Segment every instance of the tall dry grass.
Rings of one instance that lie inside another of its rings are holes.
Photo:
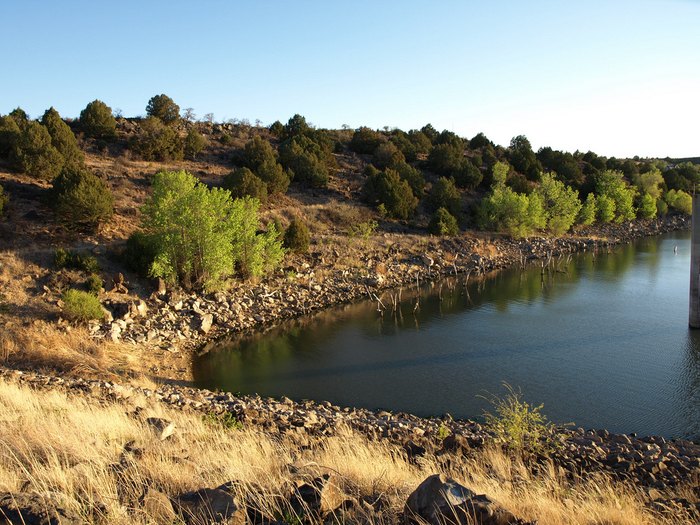
[[[170,410],[147,399],[134,398],[124,402],[97,402],[88,397],[70,397],[58,391],[36,391],[7,382],[0,382],[0,491],[34,491],[80,514],[88,523],[101,519],[113,524],[156,523],[137,502],[147,486],[173,496],[189,490],[216,486],[233,480],[238,497],[267,516],[295,519],[287,498],[298,479],[309,480],[322,473],[334,473],[347,496],[382,507],[376,514],[367,503],[358,505],[351,521],[370,523],[397,523],[407,496],[427,476],[440,471],[483,493],[525,518],[538,520],[541,525],[567,524],[584,525],[601,524],[630,525],[692,523],[688,518],[656,515],[645,506],[643,492],[602,475],[583,481],[570,481],[552,466],[535,476],[522,464],[494,450],[482,452],[475,458],[441,466],[435,458],[410,463],[400,449],[383,442],[372,442],[347,430],[334,437],[311,442],[305,447],[298,447],[298,440],[267,434],[254,428],[228,429],[194,413]],[[161,442],[144,421],[152,415],[173,420],[178,428],[172,437]],[[131,442],[143,455],[124,454],[124,445]],[[145,407],[134,413],[134,406]]]

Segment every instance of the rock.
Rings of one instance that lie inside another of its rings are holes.
[[[161,296],[164,296],[167,292],[166,284],[164,280],[162,278],[158,278],[157,283],[157,294]]]
[[[103,307],[102,306],[103,318],[106,323],[112,323],[114,320],[114,318],[111,311]]]
[[[146,422],[151,428],[157,436],[161,441],[165,440],[173,434],[175,429],[175,424],[172,422],[162,418],[150,417],[146,419]]]
[[[213,322],[213,315],[209,313],[200,316],[199,326],[199,330],[204,334],[208,333],[211,329]]]
[[[59,506],[51,496],[47,497],[34,493],[13,493],[5,492],[0,494],[0,523],[30,525],[82,525],[83,521],[77,514]]]
[[[247,516],[245,510],[231,493],[217,486],[217,488],[206,488],[180,495],[177,499],[177,505],[187,524],[199,525],[212,523],[230,525],[245,525]]]
[[[301,512],[308,510],[319,515],[324,516],[340,508],[347,499],[339,487],[337,476],[326,474],[317,478],[310,483],[302,483],[295,489],[292,498],[292,505],[297,511]]]
[[[138,304],[136,306],[137,313],[142,317],[146,317],[146,316],[148,312],[148,307],[144,300],[139,300]]]
[[[113,322],[111,325],[109,335],[110,339],[114,342],[118,342],[120,339],[122,330],[119,324]]]
[[[165,494],[153,488],[148,488],[140,502],[144,513],[155,523],[172,523],[177,521],[178,517],[168,496]]]
[[[420,523],[424,520],[432,525],[442,525],[446,523],[453,523],[461,525],[525,525],[526,522],[517,518],[504,508],[488,499],[485,495],[479,495],[450,478],[446,478],[442,475],[435,474],[426,478],[408,498],[404,511],[404,517],[408,523]]]

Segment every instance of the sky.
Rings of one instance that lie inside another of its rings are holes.
[[[513,1],[273,0],[238,1],[122,0],[117,2],[30,0],[0,0],[0,49],[4,49],[0,85],[0,115],[19,106],[36,118],[52,105],[66,118],[77,117],[88,102],[98,98],[125,116],[145,115],[145,105],[153,95],[164,93],[199,117],[212,112],[216,121],[244,118],[269,124],[301,113],[317,127],[419,128],[429,122],[438,130],[447,129],[467,138],[483,131],[494,142],[507,146],[513,136],[525,134],[535,150],[542,146],[620,157],[687,157],[700,155],[700,0]]]

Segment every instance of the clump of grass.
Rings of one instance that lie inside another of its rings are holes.
[[[86,280],[86,284],[89,293],[95,296],[98,296],[102,289],[104,285],[103,281],[98,274],[91,273]]]
[[[91,320],[104,319],[104,313],[99,299],[93,294],[79,290],[74,289],[70,289],[63,293],[62,299],[64,303],[63,311],[67,318],[77,321],[83,322]]]

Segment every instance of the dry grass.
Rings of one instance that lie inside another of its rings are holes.
[[[372,442],[348,431],[303,448],[289,438],[265,434],[253,428],[231,430],[205,422],[199,415],[165,409],[144,399],[130,399],[127,404],[89,402],[89,398],[70,397],[58,392],[39,392],[2,381],[0,395],[0,491],[34,491],[46,497],[58,495],[63,505],[81,514],[89,523],[101,518],[112,524],[153,523],[136,502],[146,487],[154,487],[170,495],[236,480],[235,489],[243,500],[270,516],[290,516],[291,509],[286,499],[295,481],[326,473],[336,473],[343,491],[349,496],[370,502],[383,501],[383,511],[370,517],[366,506],[360,505],[351,521],[366,520],[370,523],[396,522],[407,496],[428,475],[443,471],[480,493],[484,493],[527,519],[538,519],[540,525],[569,524],[611,524],[622,525],[692,523],[678,518],[656,516],[644,507],[642,492],[628,485],[616,484],[604,475],[584,482],[569,482],[553,466],[534,477],[522,464],[512,461],[499,452],[491,451],[445,468],[432,459],[411,464],[397,448],[381,442]],[[144,422],[148,416],[166,417],[177,424],[175,435],[160,443]],[[132,440],[144,452],[140,459],[123,460],[123,446]],[[132,412],[134,404],[145,407],[137,417]]]

